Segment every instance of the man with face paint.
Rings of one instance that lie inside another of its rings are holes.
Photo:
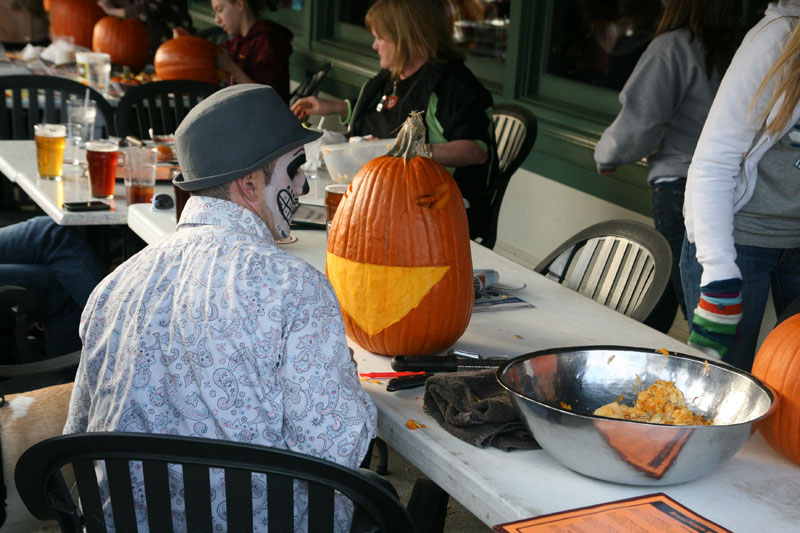
[[[222,89],[193,108],[176,131],[176,149],[182,172],[174,183],[190,193],[176,232],[129,259],[98,285],[88,300],[79,331],[84,346],[64,433],[111,431],[161,433],[237,441],[293,450],[357,469],[376,433],[376,408],[361,387],[350,355],[338,302],[325,276],[303,261],[276,247],[274,239],[287,237],[298,197],[309,190],[300,166],[305,158],[303,146],[320,135],[303,128],[276,92],[268,86],[245,84]],[[170,470],[174,530],[186,531],[180,470]],[[211,476],[215,530],[226,530],[223,478]],[[266,530],[266,501],[261,479],[253,478],[254,531]],[[348,531],[353,505],[344,498],[336,501],[335,531]],[[140,527],[147,525],[146,509],[140,472],[132,471]],[[305,530],[305,487],[296,488],[295,530]]]

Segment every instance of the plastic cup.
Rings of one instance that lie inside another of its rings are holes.
[[[81,147],[85,146],[85,142],[94,139],[94,133],[97,110],[95,101],[91,100],[68,100],[67,104],[68,124],[77,124],[81,126]]]
[[[348,187],[348,184],[342,184],[334,183],[326,185],[325,190],[326,227],[326,236],[329,235],[335,213]]]
[[[153,196],[156,176],[158,152],[152,148],[134,147],[130,147],[125,153],[125,182],[127,203],[130,205],[137,203],[150,203]]]
[[[72,123],[67,125],[67,129],[63,162],[68,165],[77,166],[80,162],[80,149],[82,141],[82,126],[79,124]]]
[[[37,159],[38,169],[40,177],[47,179],[60,180],[63,174],[63,163],[67,129],[65,125],[61,124],[36,124],[34,127],[34,136],[37,153]]]
[[[98,198],[110,198],[114,196],[114,192],[116,172],[119,159],[122,155],[119,151],[118,144],[112,141],[106,140],[90,141],[86,143],[86,155],[89,174],[90,187],[92,196]]]
[[[102,93],[106,93],[109,85],[111,66],[110,54],[95,52],[78,52],[76,55],[76,62],[78,69],[79,78],[86,83],[92,88]]]

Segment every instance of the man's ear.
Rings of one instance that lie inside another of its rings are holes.
[[[263,178],[260,170],[234,180],[233,186],[242,198],[251,202],[258,201],[259,182],[263,183]]]

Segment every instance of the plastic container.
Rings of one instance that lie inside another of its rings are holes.
[[[385,155],[396,139],[380,139],[378,140],[355,142],[322,146],[321,152],[332,181],[339,183],[346,183],[350,182],[363,165],[378,156]]]

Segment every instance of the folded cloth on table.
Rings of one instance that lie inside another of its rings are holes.
[[[437,420],[440,425],[454,436],[475,446],[484,448],[491,445],[505,451],[517,449],[536,449],[540,448],[514,409],[510,395],[497,381],[494,369],[475,371],[437,374],[426,380],[423,404],[425,412]]]

